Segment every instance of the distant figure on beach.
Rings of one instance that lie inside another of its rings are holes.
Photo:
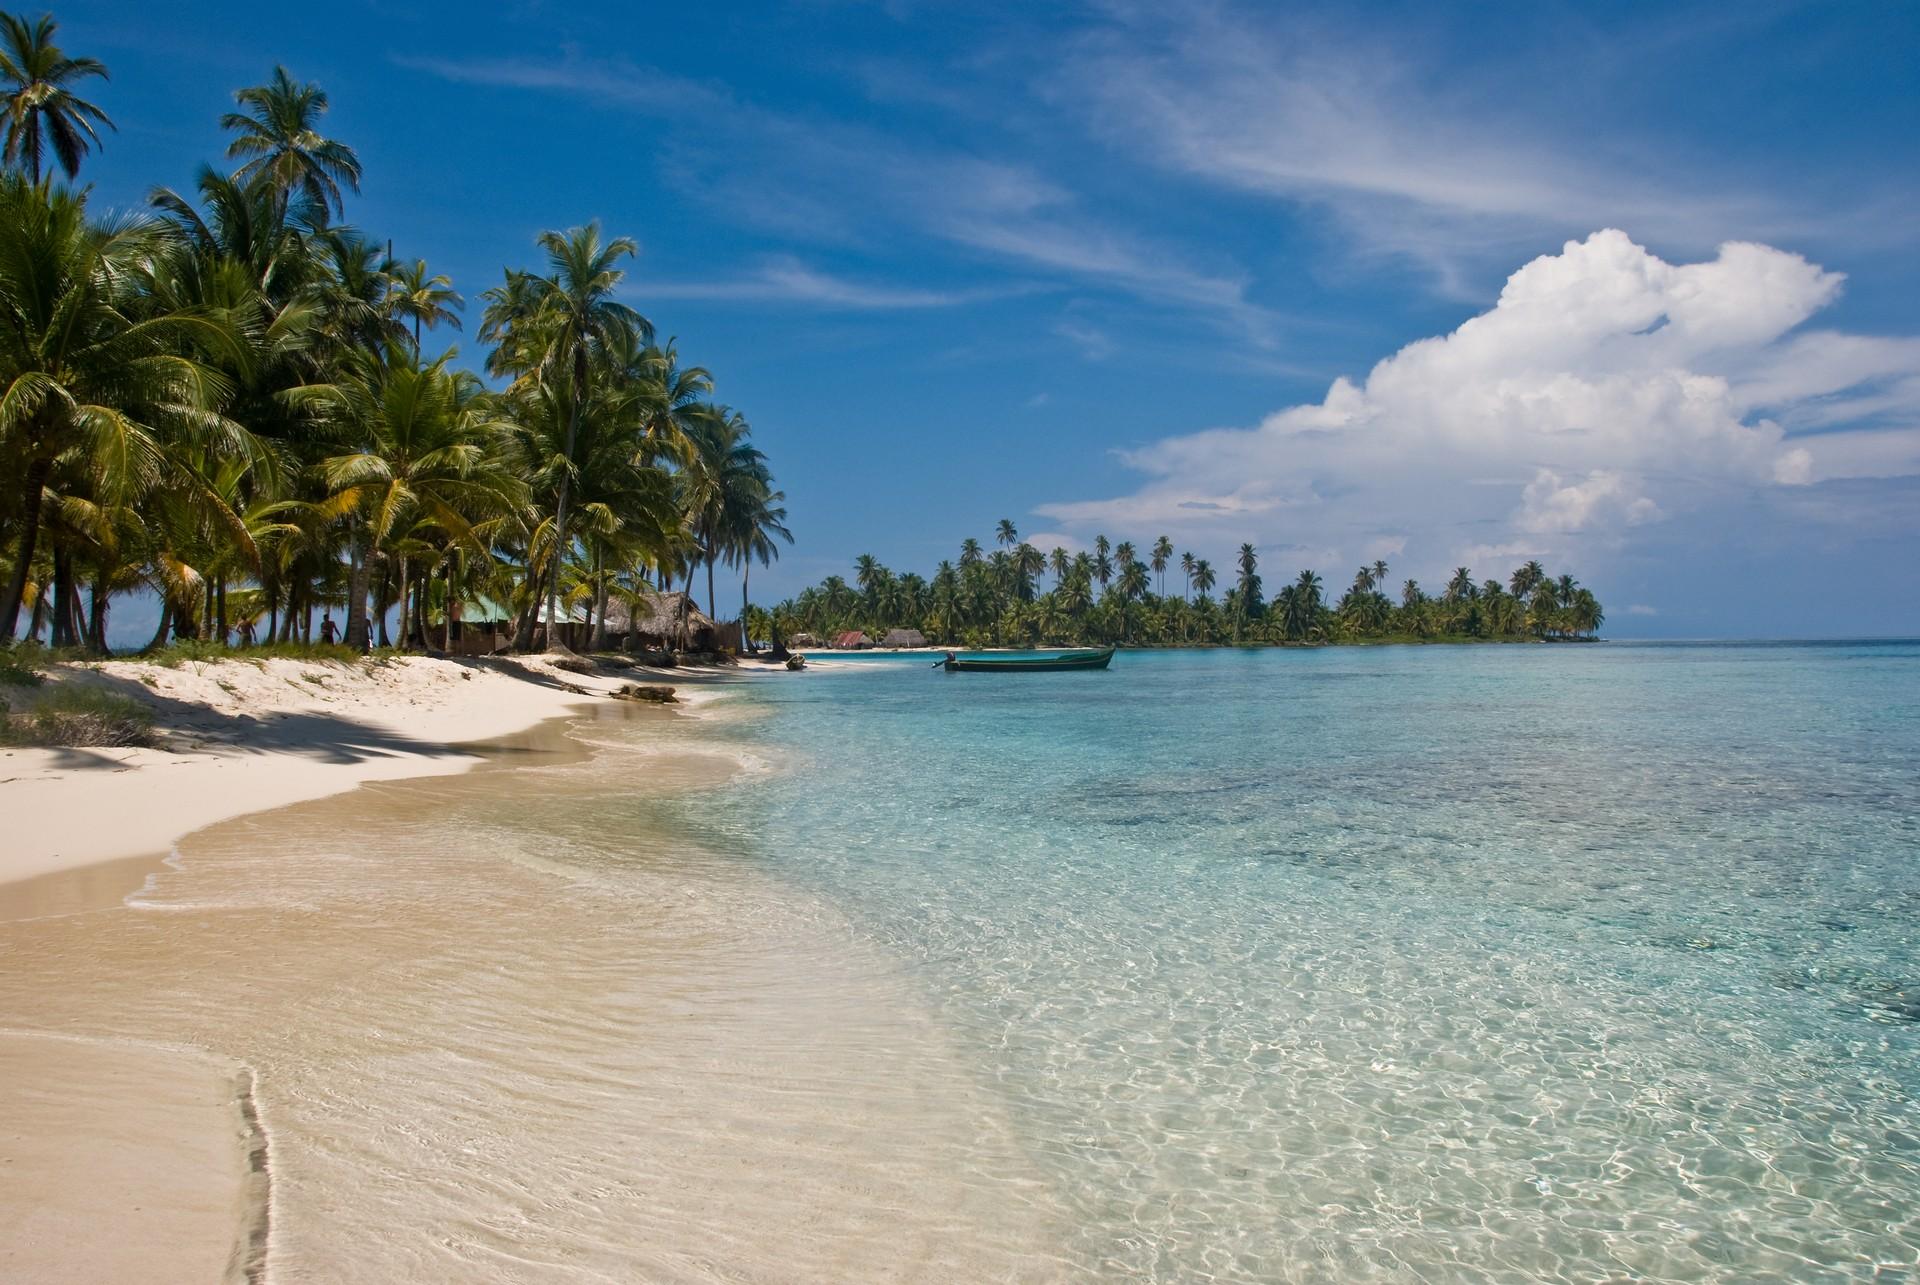
[[[324,614],[320,632],[322,643],[331,646],[336,642],[337,634],[337,629],[329,614]]]
[[[249,620],[242,620],[237,629],[239,646],[249,648],[255,646],[255,634],[253,622]]]

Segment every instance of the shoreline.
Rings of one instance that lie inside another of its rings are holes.
[[[695,845],[671,819],[679,805],[750,769],[734,749],[642,702],[590,701],[562,691],[564,711],[470,762],[431,758],[455,773],[383,779],[201,827],[136,892],[94,912],[0,917],[0,1059],[35,1098],[0,1144],[0,1274],[24,1281],[125,1278],[136,1253],[146,1276],[255,1282],[311,1274],[369,1279],[474,1279],[544,1261],[546,1235],[523,1239],[523,1191],[596,1248],[609,1279],[680,1277],[720,1260],[772,1280],[1006,1278],[1024,1262],[1049,1279],[1053,1200],[1000,1113],[898,970],[837,915],[728,849]],[[623,818],[610,848],[568,846],[571,817],[614,801]],[[119,1147],[145,1158],[102,1186],[87,1176]],[[75,1075],[72,1066],[128,1067],[124,1074]],[[73,866],[54,878],[81,879],[111,866]],[[0,884],[0,908],[28,884]]]
[[[756,671],[643,670],[581,674],[557,670],[537,656],[506,661],[413,657],[357,664],[238,657],[168,669],[134,660],[60,666],[48,681],[100,687],[136,697],[155,709],[160,742],[150,747],[0,747],[0,806],[12,820],[9,844],[0,859],[0,889],[36,885],[25,899],[56,907],[76,904],[62,877],[86,868],[155,866],[193,831],[230,819],[351,790],[362,783],[467,772],[551,720],[568,718],[605,700],[626,681],[670,686],[684,705],[707,699],[698,689]]]

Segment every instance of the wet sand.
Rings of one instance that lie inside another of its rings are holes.
[[[125,868],[146,882],[124,905],[49,914],[61,893],[42,884],[33,916],[0,923],[0,1013],[15,1045],[109,1047],[134,1062],[101,1084],[41,1061],[22,1066],[45,1104],[23,1120],[15,1185],[34,1233],[7,1231],[8,1250],[32,1251],[69,1278],[113,1279],[114,1271],[60,1256],[63,1230],[85,1222],[102,1253],[148,1244],[146,1280],[228,1278],[358,1280],[1041,1280],[1058,1276],[1055,1198],[1013,1139],[993,1092],[973,1080],[891,963],[867,949],[832,911],[761,875],[743,853],[697,851],[665,829],[649,801],[710,786],[741,766],[704,750],[692,719],[603,703],[565,739],[555,723],[507,744],[471,775],[364,785],[351,793],[222,823],[188,838],[165,868]],[[148,1138],[142,1189],[108,1197],[86,1177],[84,1115],[111,1137]],[[237,1075],[247,1074],[266,1150],[266,1184],[249,1186]]]

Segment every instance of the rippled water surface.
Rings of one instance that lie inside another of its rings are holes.
[[[792,769],[672,806],[705,848],[734,852],[817,895],[908,969],[1068,1210],[1065,1258],[1070,1273],[1162,1279],[1820,1280],[1912,1271],[1920,1239],[1920,646],[1882,645],[1624,645],[1121,654],[1108,674],[942,675],[917,660],[866,660],[801,681],[758,684],[742,699],[758,711],[722,734],[774,746]]]

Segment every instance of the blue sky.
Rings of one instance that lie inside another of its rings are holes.
[[[1484,578],[1534,555],[1596,588],[1616,636],[1920,634],[1920,143],[1920,8],[1910,4],[1302,5],[843,3],[689,6],[531,2],[478,6],[344,0],[329,6],[72,2],[57,7],[65,46],[105,60],[114,77],[96,96],[120,127],[82,173],[105,204],[130,207],[221,157],[218,116],[278,61],[331,94],[330,131],[359,150],[367,178],[347,217],[480,294],[507,264],[533,265],[536,233],[593,219],[641,241],[628,297],[749,416],[787,494],[798,545],[755,582],[756,598],[789,593],[865,553],[922,573],[1004,515],[1045,547],[1168,535],[1221,567],[1251,539],[1271,583],[1311,565],[1337,585],[1375,556],[1431,586],[1464,561]]]

